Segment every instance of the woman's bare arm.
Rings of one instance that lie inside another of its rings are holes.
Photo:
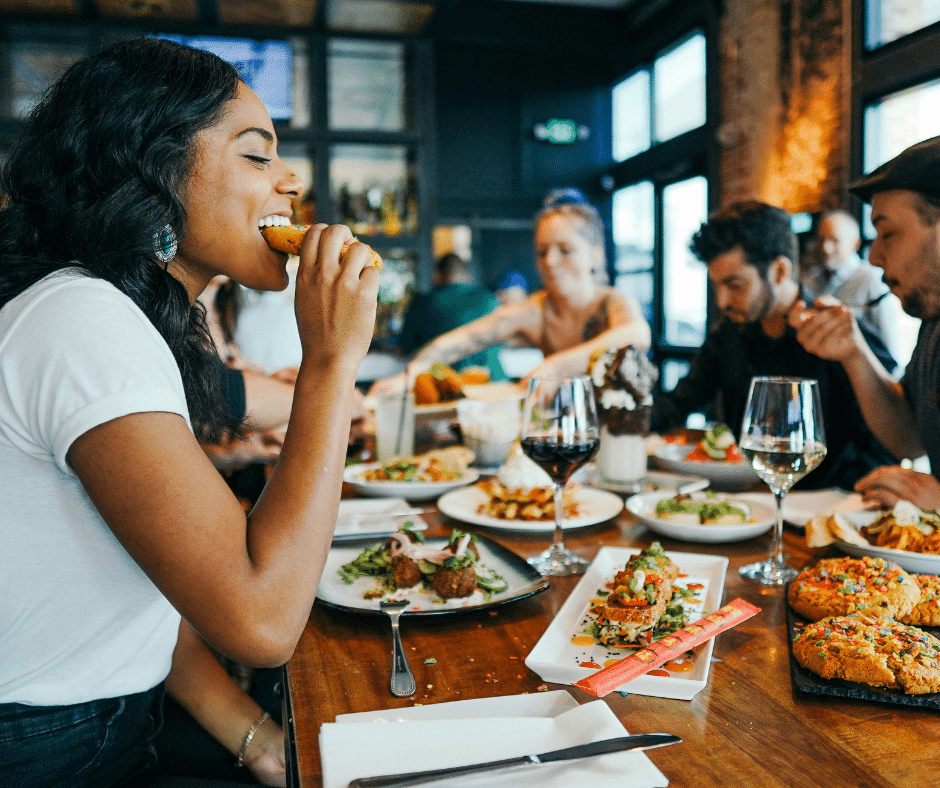
[[[168,693],[214,738],[234,756],[238,753],[249,729],[261,719],[262,710],[254,700],[236,684],[190,626],[184,621],[180,626],[178,643],[174,652],[171,670],[166,682]],[[267,785],[286,785],[286,764],[284,734],[280,726],[269,718],[257,729],[244,754],[243,761],[259,781]]]
[[[354,245],[340,260],[342,243],[351,237],[347,228],[318,228],[308,233],[301,256],[295,305],[305,354],[295,387],[291,421],[279,459],[258,502],[248,518],[179,415],[155,412],[132,414],[100,425],[74,440],[67,457],[102,517],[133,558],[201,636],[222,653],[246,665],[277,666],[288,660],[307,620],[329,547],[340,493],[350,421],[350,390],[371,338],[379,275],[369,264],[369,247]]]
[[[488,314],[436,338],[421,348],[412,359],[413,370],[421,371],[436,362],[452,365],[474,354],[504,342],[513,337],[535,334],[540,314],[538,302],[534,297],[523,302],[501,306]]]
[[[529,374],[528,378],[550,375],[580,375],[586,373],[590,357],[594,350],[632,345],[641,350],[647,350],[651,344],[651,331],[635,298],[612,291],[603,304],[610,327],[598,335],[568,349],[551,354]]]

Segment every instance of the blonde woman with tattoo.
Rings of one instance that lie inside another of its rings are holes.
[[[549,195],[543,209],[536,218],[535,245],[537,266],[545,287],[521,302],[501,306],[491,313],[438,337],[419,350],[410,363],[407,372],[411,379],[437,362],[453,364],[472,354],[501,343],[535,347],[543,352],[545,359],[528,376],[583,374],[591,354],[597,348],[632,344],[644,350],[650,347],[651,333],[638,302],[609,286],[599,284],[597,274],[605,269],[604,226],[598,213],[576,189],[565,189]],[[375,382],[371,393],[400,391],[405,383],[404,374]]]

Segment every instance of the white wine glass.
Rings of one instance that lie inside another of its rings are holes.
[[[819,387],[816,380],[780,377],[753,377],[742,425],[740,445],[742,452],[758,475],[769,487],[775,498],[776,516],[769,559],[744,566],[739,570],[741,575],[764,585],[784,585],[799,573],[783,561],[783,500],[790,488],[821,462],[826,452]]]
[[[592,383],[588,376],[572,377],[537,377],[530,380],[524,407],[521,436],[522,451],[545,471],[552,480],[554,499],[554,518],[555,522],[553,543],[549,549],[528,561],[542,574],[555,576],[583,574],[590,562],[566,549],[563,543],[564,489],[568,480],[575,471],[594,457],[600,445],[600,431]]]

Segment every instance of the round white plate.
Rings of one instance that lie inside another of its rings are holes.
[[[571,480],[623,495],[632,495],[642,492],[671,491],[675,495],[677,491],[691,492],[708,488],[710,481],[701,477],[681,475],[662,471],[648,471],[640,481],[630,483],[610,481],[604,478],[593,463],[589,463],[576,473]]]
[[[554,529],[554,521],[506,520],[478,513],[479,507],[489,500],[488,495],[477,486],[472,485],[452,490],[442,496],[438,502],[438,507],[443,514],[466,523],[505,530],[551,533]],[[587,487],[582,487],[575,491],[574,495],[582,515],[575,518],[566,518],[563,523],[563,530],[579,528],[601,523],[613,518],[623,509],[623,499],[612,493]]]
[[[655,517],[655,505],[661,500],[674,497],[674,492],[664,492],[642,493],[627,499],[626,506],[627,510],[643,522],[648,528],[664,536],[685,541],[704,543],[719,543],[745,540],[761,535],[773,527],[775,516],[772,508],[761,503],[749,500],[741,500],[750,507],[753,521],[737,525],[704,525],[679,523]],[[719,496],[724,499],[734,500],[734,496]]]
[[[483,401],[498,401],[508,399],[515,399],[522,400],[525,396],[525,390],[516,383],[509,381],[496,381],[483,384],[469,384],[462,387],[466,398]],[[445,414],[449,412],[456,416],[456,405],[459,400],[453,400],[445,402],[415,405],[415,415],[436,415]],[[364,404],[367,409],[374,411],[375,407],[375,398],[367,395],[364,399]]]
[[[685,459],[696,447],[682,444],[667,443],[657,448],[653,454],[658,465],[665,470],[687,475],[707,478],[715,488],[728,491],[748,489],[760,479],[747,462],[695,461]]]
[[[927,554],[870,545],[858,545],[836,539],[835,544],[851,556],[856,557],[870,556],[884,559],[897,564],[909,572],[920,574],[940,575],[940,554]],[[858,528],[871,522],[879,516],[880,512],[867,511],[844,514],[846,518]]]
[[[434,482],[410,481],[368,481],[360,477],[366,471],[380,467],[380,463],[367,463],[348,466],[343,475],[344,481],[354,487],[361,494],[373,497],[400,497],[409,500],[431,500],[450,490],[475,481],[479,478],[479,473],[471,468],[466,469],[461,477],[455,480]]]

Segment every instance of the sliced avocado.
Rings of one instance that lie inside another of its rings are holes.
[[[716,460],[724,460],[726,455],[725,449],[717,445],[706,435],[701,444],[703,449],[708,456]]]

